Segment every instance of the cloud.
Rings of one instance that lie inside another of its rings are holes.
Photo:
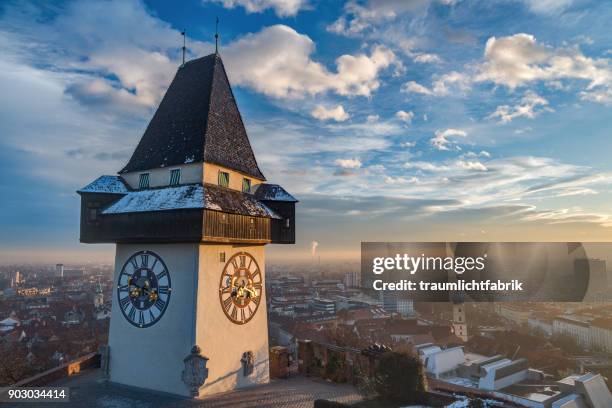
[[[443,62],[442,61],[442,60],[439,56],[439,55],[431,53],[422,53],[414,55],[413,59],[415,62],[422,63],[432,63],[434,64]]]
[[[597,90],[591,91],[582,91],[580,94],[581,99],[608,105],[612,105],[612,87],[605,88],[601,88]]]
[[[548,15],[553,14],[557,14],[567,9],[573,4],[573,0],[521,0],[527,7],[531,11],[537,14],[543,14]]]
[[[484,150],[479,151],[481,152],[477,152],[469,151],[460,156],[461,157],[473,158],[477,157],[481,157],[490,158],[491,156],[492,155],[488,152]]]
[[[326,128],[336,133],[349,133],[356,136],[379,135],[383,136],[390,135],[397,135],[405,132],[405,128],[399,124],[397,120],[390,119],[381,121],[379,115],[368,115],[365,122],[327,124]]]
[[[224,58],[227,62],[230,78],[233,83],[249,87],[266,95],[279,98],[301,98],[307,95],[316,95],[331,91],[344,96],[369,96],[380,86],[379,75],[381,71],[392,65],[396,66],[400,63],[392,51],[381,45],[373,47],[369,55],[362,53],[355,55],[342,55],[336,59],[336,72],[331,72],[322,64],[311,59],[310,55],[315,51],[315,44],[307,35],[301,34],[286,25],[274,25],[263,29],[256,33],[246,35],[224,48]]]
[[[426,95],[433,95],[433,91],[432,91],[426,87],[414,81],[408,81],[401,86],[401,92],[410,93],[416,93]]]
[[[386,184],[397,185],[415,184],[419,182],[419,179],[416,177],[404,178],[406,177],[398,177],[388,176],[383,179]]]
[[[351,117],[344,109],[342,105],[338,105],[334,107],[330,107],[328,108],[322,105],[317,105],[314,110],[311,111],[311,115],[315,118],[321,120],[333,120],[337,122],[342,122],[347,120]]]
[[[459,168],[466,170],[486,171],[488,170],[486,166],[480,162],[478,161],[470,161],[458,160],[456,163]]]
[[[337,159],[333,162],[338,166],[345,169],[356,169],[361,168],[362,164],[362,163],[359,158],[355,158],[351,159]]]
[[[495,111],[488,116],[493,119],[498,118],[501,123],[508,123],[517,118],[524,117],[531,119],[535,118],[540,113],[543,111],[552,111],[552,109],[548,107],[549,102],[544,98],[532,91],[528,91],[515,106],[503,105],[498,106]]]
[[[419,13],[426,12],[433,0],[408,0],[404,1],[388,0],[367,0],[363,1],[355,0],[350,0],[345,3],[343,12],[340,17],[327,27],[328,31],[341,35],[351,37],[362,35],[376,27],[389,25],[389,23],[404,15],[416,15]],[[439,3],[449,6],[453,5],[459,0],[438,0]]]
[[[210,2],[221,3],[226,8],[232,9],[239,6],[244,8],[249,13],[260,13],[268,9],[273,9],[278,17],[288,17],[297,15],[299,11],[307,7],[308,7],[308,1],[304,0],[203,0],[206,2]]]
[[[84,106],[94,107],[115,115],[132,116],[145,116],[159,101],[179,65],[179,57],[177,49],[180,33],[165,22],[151,15],[139,1],[84,1],[70,3],[52,10],[60,14],[50,16],[34,4],[27,7],[7,7],[3,16],[0,40],[5,44],[4,53],[20,63],[51,71],[65,82],[65,93]],[[192,41],[189,47],[194,51],[201,51],[205,46],[202,42]]]
[[[612,217],[607,214],[591,212],[586,212],[579,207],[575,207],[571,208],[564,208],[552,210],[546,210],[532,211],[523,216],[522,219],[530,222],[543,221],[550,224],[585,223],[592,223],[599,224],[605,227],[612,227]]]
[[[475,81],[490,81],[497,84],[506,86],[511,89],[538,81],[551,81],[567,79],[583,80],[588,83],[583,98],[597,100],[597,96],[591,96],[603,92],[608,92],[612,86],[612,72],[608,59],[593,59],[583,55],[577,47],[567,48],[554,48],[538,43],[534,36],[523,33],[499,38],[491,37],[487,42],[485,48],[485,62],[480,66]]]
[[[395,117],[402,121],[406,123],[411,123],[413,118],[414,118],[414,113],[411,111],[405,112],[407,111],[400,110],[395,113]]]
[[[403,168],[408,169],[414,169],[426,172],[446,172],[459,170],[478,171],[488,171],[487,167],[481,162],[473,160],[458,160],[453,163],[442,163],[419,161],[408,162],[403,165]]]
[[[404,168],[409,169],[414,169],[422,171],[434,172],[438,172],[445,171],[449,170],[449,166],[441,164],[429,162],[421,161],[415,161],[413,162],[408,162],[403,165]]]
[[[466,137],[467,133],[462,130],[449,128],[444,130],[437,130],[434,137],[430,139],[430,144],[438,150],[450,150],[450,146],[454,143],[450,138],[461,137]]]
[[[472,79],[468,74],[461,73],[456,71],[451,72],[435,77],[431,88],[428,88],[414,81],[409,81],[403,84],[401,88],[401,92],[412,93],[434,96],[446,96],[450,94],[463,93],[469,90]]]
[[[348,36],[355,36],[362,33],[367,30],[371,29],[374,25],[381,24],[394,20],[400,15],[424,9],[429,4],[429,0],[396,1],[384,0],[372,0],[365,2],[359,2],[354,0],[350,0],[345,4],[343,14],[333,23],[327,27],[328,31],[341,35]]]

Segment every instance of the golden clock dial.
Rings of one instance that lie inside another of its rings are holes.
[[[262,299],[263,283],[262,273],[256,261],[253,256],[246,252],[239,252],[231,257],[227,262],[222,273],[219,286],[219,297],[221,306],[225,314],[229,320],[236,324],[245,324],[252,319],[257,311]]]

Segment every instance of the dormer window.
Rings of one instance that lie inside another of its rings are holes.
[[[172,169],[170,172],[170,181],[169,185],[172,186],[176,186],[180,184],[180,169]]]
[[[218,185],[224,187],[229,187],[229,173],[220,171],[218,175]]]
[[[139,184],[139,189],[144,189],[149,188],[149,173],[142,173],[141,175],[140,173]]]
[[[250,192],[251,188],[251,180],[247,178],[243,178],[242,189],[243,192],[248,193]]]

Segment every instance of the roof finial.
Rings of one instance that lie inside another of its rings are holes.
[[[218,31],[219,18],[217,16],[216,20],[215,37],[215,54],[218,54],[218,40],[219,36]]]
[[[181,33],[181,34],[183,37],[182,57],[182,66],[186,65],[185,64],[186,43],[186,29],[183,29]]]

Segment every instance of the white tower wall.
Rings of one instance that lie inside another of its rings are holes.
[[[259,307],[254,317],[244,325],[235,324],[225,316],[219,298],[219,283],[225,263],[220,261],[220,253],[225,252],[226,262],[237,252],[248,252],[257,261],[265,283],[265,250],[263,245],[209,244],[118,244],[116,250],[112,311],[109,337],[110,355],[110,381],[121,384],[191,397],[189,390],[182,380],[183,359],[188,356],[193,346],[198,345],[201,349],[201,354],[207,357],[208,378],[200,390],[201,396],[269,382],[268,337],[266,301],[264,290]],[[161,257],[169,270],[172,289],[170,300],[164,314],[158,322],[148,328],[139,328],[128,322],[121,312],[117,297],[117,280],[124,264],[134,253],[145,250],[152,251]],[[254,372],[248,376],[243,375],[241,357],[248,350],[254,354]]]

